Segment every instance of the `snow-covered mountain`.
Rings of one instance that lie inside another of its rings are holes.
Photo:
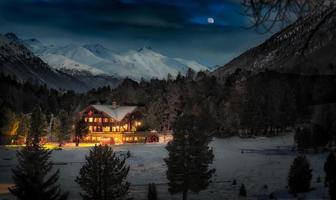
[[[155,51],[149,47],[145,47],[138,50],[139,51],[132,50],[122,53],[115,52],[99,44],[87,44],[82,46],[73,44],[64,46],[44,45],[35,39],[25,40],[24,44],[43,60],[51,66],[57,69],[65,71],[71,70],[75,73],[90,73],[94,75],[100,74],[111,75],[122,78],[127,77],[137,80],[143,78],[148,79],[153,78],[166,78],[168,74],[175,76],[179,73],[185,74],[189,68],[195,71],[208,70],[208,68],[194,61],[187,60],[180,58],[171,58],[163,55]]]

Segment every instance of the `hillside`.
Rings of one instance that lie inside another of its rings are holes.
[[[255,73],[267,70],[272,70],[280,72],[286,72],[304,74],[336,74],[336,16],[335,14],[326,20],[315,33],[309,43],[306,46],[309,36],[314,32],[318,22],[322,17],[322,13],[314,13],[310,15],[298,20],[294,23],[283,30],[277,33],[260,45],[249,50],[242,54],[223,66],[214,71],[213,74],[217,76],[226,76],[235,72],[238,68],[254,72]]]
[[[57,57],[46,54],[40,58],[24,45],[27,45],[13,33],[8,33],[4,35],[0,35],[0,55],[1,67],[0,72],[4,73],[4,74],[13,76],[20,81],[26,81],[37,82],[40,84],[45,84],[49,87],[57,89],[62,89],[80,91],[86,91],[91,89],[108,85],[114,87],[120,83],[120,79],[108,75],[97,69],[94,69],[89,66],[78,63],[74,61],[70,60],[63,56],[59,55]],[[34,39],[29,41],[33,50],[40,49],[41,43],[37,40]],[[52,68],[46,63],[44,61],[45,57],[56,67]]]
[[[37,82],[41,84],[45,84],[53,88],[62,88],[66,89],[79,90],[81,91],[87,89],[87,87],[84,83],[77,79],[63,72],[52,69],[44,62],[39,58],[34,55],[34,54],[18,41],[18,38],[13,34],[7,34],[5,35],[0,35],[0,72],[5,73],[3,74],[14,76],[20,81],[28,81]]]

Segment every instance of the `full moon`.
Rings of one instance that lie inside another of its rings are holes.
[[[210,16],[207,20],[209,24],[213,24],[214,22],[214,18],[211,17]]]

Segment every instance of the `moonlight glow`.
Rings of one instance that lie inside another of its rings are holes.
[[[213,24],[215,22],[214,19],[215,18],[209,17],[207,20],[209,24]]]

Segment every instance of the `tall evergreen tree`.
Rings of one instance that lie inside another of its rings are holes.
[[[85,193],[80,193],[84,200],[112,200],[117,199],[126,195],[128,191],[130,184],[126,180],[129,170],[129,166],[125,165],[125,160],[118,157],[113,151],[111,147],[98,145],[94,147],[90,150],[89,156],[86,156],[86,162],[80,170],[80,174],[75,180],[80,186]]]
[[[9,188],[10,192],[20,200],[66,200],[69,193],[62,193],[60,187],[57,183],[59,176],[59,170],[52,172],[52,168],[53,164],[50,160],[51,151],[42,148],[39,143],[40,142],[40,138],[43,134],[45,130],[45,119],[41,110],[38,106],[32,113],[29,134],[26,144],[26,147],[17,152],[18,165],[12,170],[13,174],[13,179],[15,184],[13,187]]]
[[[247,194],[246,189],[244,184],[242,184],[239,190],[239,194],[240,196],[244,196],[244,198]]]
[[[4,143],[10,144],[15,138],[16,140],[17,131],[19,124],[18,116],[11,110],[9,109],[4,109],[4,113],[3,118],[4,122],[0,130],[0,133],[1,131],[4,138]]]
[[[211,140],[211,138],[205,128],[212,123],[207,123],[207,119],[201,117],[197,117],[193,115],[180,115],[173,124],[173,139],[166,147],[169,153],[169,157],[165,159],[168,168],[167,173],[167,177],[169,181],[169,191],[173,194],[182,192],[183,196],[183,200],[186,200],[188,195],[188,191],[196,192],[196,193],[207,188],[210,182],[210,179],[215,170],[213,169],[209,169],[209,164],[211,164],[213,160],[213,151],[207,146]]]
[[[291,165],[288,177],[288,181],[289,191],[294,194],[304,192],[306,192],[310,190],[310,186],[312,177],[312,170],[308,161],[305,156],[297,156],[294,160],[292,165]]]
[[[59,176],[59,170],[52,172],[52,168],[53,164],[50,160],[50,156],[51,152],[43,148],[37,144],[32,145],[34,146],[27,146],[20,151],[17,152],[18,165],[12,170],[13,178],[15,185],[9,189],[12,194],[19,200],[66,200],[69,193],[62,193],[60,187],[57,183]]]
[[[61,147],[64,141],[69,139],[70,138],[71,128],[71,119],[69,115],[66,111],[62,110],[61,110],[58,115],[56,119],[55,120],[55,126],[57,127],[56,131],[57,129],[56,135],[58,139],[59,145]]]
[[[17,131],[17,135],[16,139],[18,139],[20,137],[27,137],[29,132],[29,130],[30,120],[28,116],[24,114],[21,114],[19,117],[19,123]]]
[[[329,188],[329,193],[332,200],[335,200],[336,198],[336,158],[334,153],[332,152],[331,151],[326,161],[324,166],[324,170],[326,174],[326,180],[325,178],[326,184]]]
[[[47,127],[47,124],[45,116],[42,112],[40,107],[35,107],[31,115],[30,126],[27,139],[26,140],[26,145],[29,146],[38,146],[40,141],[41,137],[44,136],[46,127]]]
[[[77,121],[75,125],[75,132],[76,146],[78,146],[81,139],[86,136],[89,132],[89,130],[84,120],[82,119],[81,119]]]
[[[148,200],[157,200],[157,192],[155,183],[152,183],[148,184]]]

